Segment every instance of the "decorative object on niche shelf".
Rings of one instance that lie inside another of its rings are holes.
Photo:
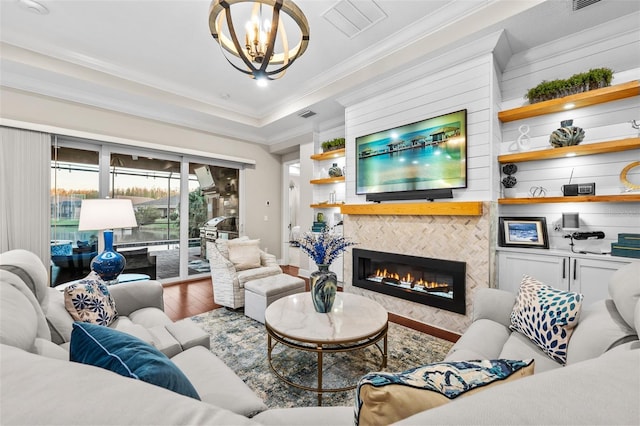
[[[546,196],[546,192],[547,192],[546,188],[545,188],[541,186],[532,186],[529,191],[532,198],[541,198]]]
[[[318,212],[317,215],[317,222],[324,222],[324,214],[322,212]]]
[[[640,258],[640,234],[636,233],[619,233],[617,242],[611,243],[611,256],[618,256],[636,258]]]
[[[342,170],[338,165],[337,163],[333,163],[331,168],[329,168],[328,173],[330,177],[339,177],[343,176],[343,174]]]
[[[528,125],[522,125],[518,128],[520,133],[517,139],[517,145],[519,150],[522,151],[528,151],[530,148],[530,138],[529,133],[530,129]]]
[[[640,161],[634,161],[623,168],[620,174],[620,180],[623,185],[627,188],[624,192],[640,191],[640,184],[636,184],[632,183],[628,180],[627,176],[630,170],[637,167],[640,167]]]
[[[640,122],[639,124],[636,120],[632,120],[630,121],[632,128],[638,130],[638,135],[636,136],[640,137]]]
[[[560,128],[551,133],[549,141],[554,148],[577,145],[584,139],[585,133],[583,129],[579,127],[573,126],[573,120],[563,120]]]
[[[514,187],[518,181],[514,175],[518,170],[516,165],[512,163],[509,163],[502,166],[502,172],[507,176],[502,179],[501,182],[504,187],[503,192],[505,198],[514,198],[516,193]]]
[[[328,269],[332,262],[343,252],[350,246],[355,245],[355,243],[341,235],[334,232],[334,228],[318,233],[306,233],[299,241],[299,247],[305,253],[317,264],[318,270],[310,273],[310,291],[315,310],[320,313],[326,313],[331,312],[334,303],[337,290],[337,278],[336,274]]]
[[[328,141],[322,142],[321,147],[323,151],[323,152],[327,152],[335,150],[344,148],[345,146],[345,138],[335,138],[335,139]]]
[[[524,97],[532,104],[540,102],[563,97],[592,90],[610,86],[613,75],[613,71],[608,68],[596,68],[584,73],[575,74],[566,80],[559,79],[551,81],[543,81],[535,87],[528,90]]]
[[[498,238],[499,247],[508,247],[539,248],[545,249],[549,248],[548,236],[546,224],[546,219],[543,217],[499,217]]]

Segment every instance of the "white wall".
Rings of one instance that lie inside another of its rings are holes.
[[[394,127],[457,111],[463,109],[467,109],[467,169],[468,185],[466,189],[453,190],[454,200],[491,200],[490,170],[492,158],[491,127],[491,76],[493,68],[493,62],[491,54],[485,54],[470,61],[427,74],[418,80],[407,83],[396,89],[370,97],[367,101],[347,107],[346,113],[347,175],[347,203],[365,203],[365,195],[355,195],[355,138]]]
[[[123,114],[31,94],[2,87],[0,94],[0,109],[3,119],[7,119],[56,127],[99,135],[128,139],[160,145],[171,151],[174,147],[201,151],[217,155],[233,156],[255,160],[255,166],[247,167],[244,172],[245,198],[245,233],[253,238],[260,238],[262,247],[279,257],[281,249],[281,180],[280,156],[269,153],[267,147],[246,142],[224,138],[207,133]]]

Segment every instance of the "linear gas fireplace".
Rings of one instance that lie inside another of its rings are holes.
[[[353,258],[353,274],[352,281],[354,286],[389,295],[458,313],[465,314],[465,292],[466,264],[462,262],[413,256],[353,248],[352,252]]]

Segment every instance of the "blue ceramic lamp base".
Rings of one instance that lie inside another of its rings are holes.
[[[126,263],[124,256],[114,250],[113,245],[113,230],[105,230],[103,234],[104,235],[105,247],[104,251],[93,258],[90,265],[92,270],[99,275],[106,284],[114,284],[118,282],[118,277],[124,270]]]

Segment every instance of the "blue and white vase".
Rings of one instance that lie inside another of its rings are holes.
[[[313,303],[315,310],[320,313],[326,313],[331,312],[334,303],[337,290],[337,275],[328,269],[330,265],[326,264],[317,264],[318,270],[311,273],[310,276],[310,290]]]

